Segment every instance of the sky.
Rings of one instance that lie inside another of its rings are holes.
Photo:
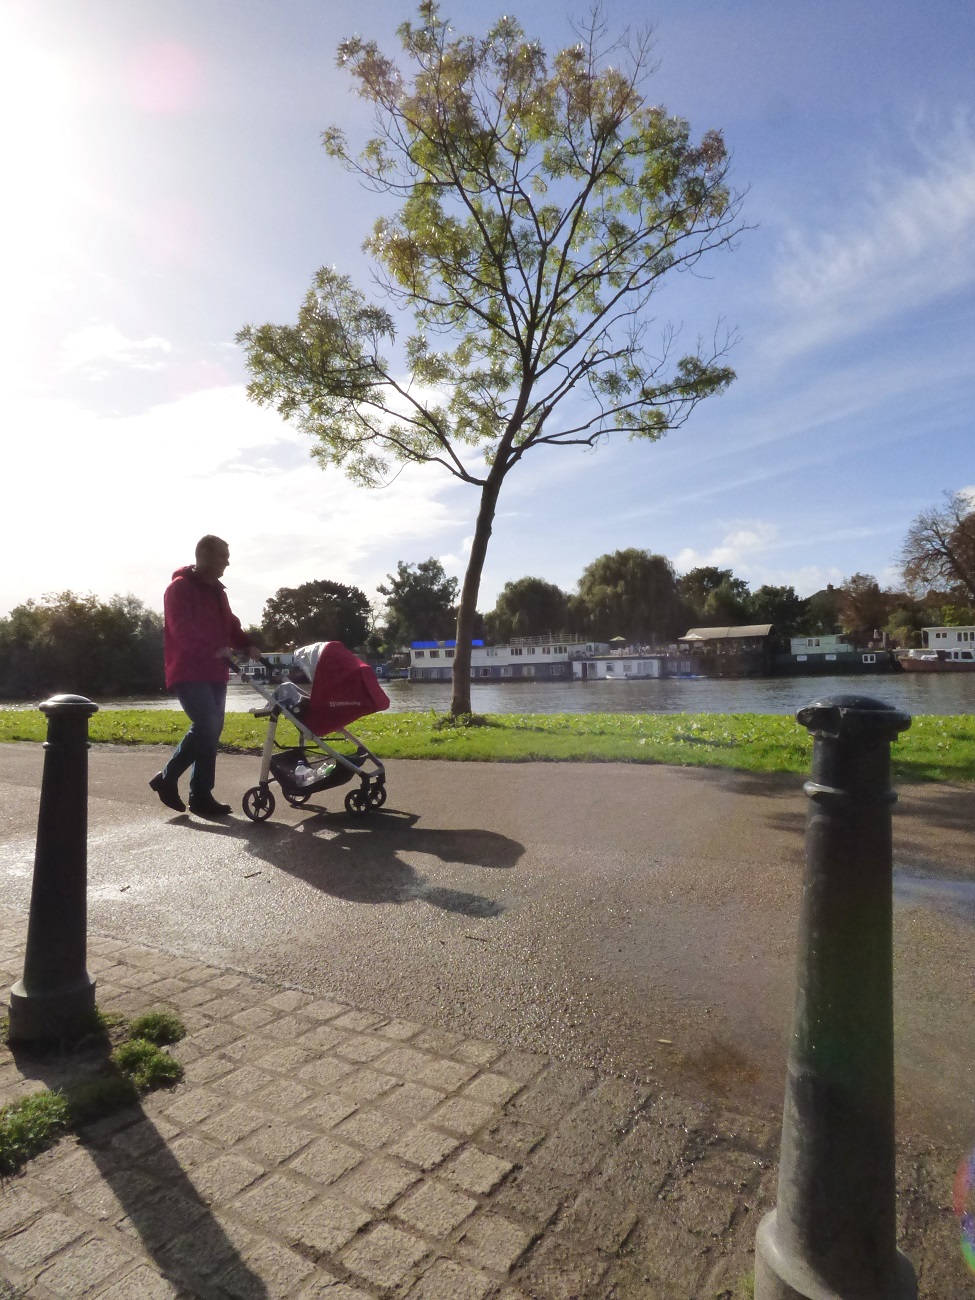
[[[0,0],[0,135],[6,192],[0,210],[0,426],[2,473],[0,613],[50,592],[132,593],[157,610],[172,569],[190,561],[197,537],[215,531],[232,547],[226,582],[237,614],[253,622],[276,589],[322,578],[358,585],[370,598],[397,562],[438,557],[451,575],[463,576],[478,494],[434,467],[410,467],[383,489],[364,490],[310,460],[308,440],[275,413],[247,401],[245,361],[233,338],[243,324],[291,322],[317,268],[331,265],[373,292],[362,243],[376,215],[375,200],[324,153],[320,133],[333,123],[364,140],[370,119],[334,58],[338,41],[357,32],[396,52],[395,27],[414,12],[406,1],[373,0],[357,9],[323,0]],[[660,328],[672,322],[688,346],[720,325],[736,331],[734,387],[698,406],[687,424],[654,445],[610,438],[593,451],[542,449],[519,464],[503,490],[481,587],[480,609],[490,609],[503,583],[533,574],[572,590],[587,562],[629,546],[667,555],[681,572],[702,563],[729,567],[751,584],[792,584],[802,596],[859,571],[895,585],[898,553],[912,518],[951,491],[975,486],[975,9],[968,0],[820,0],[807,6],[772,0],[605,0],[611,31],[653,22],[657,66],[647,97],[690,121],[694,135],[720,127],[730,148],[747,228],[735,244],[666,283],[654,304]],[[570,19],[588,11],[559,0],[536,0],[513,11],[550,53],[574,41]],[[480,33],[499,13],[478,0],[442,5],[458,30]]]

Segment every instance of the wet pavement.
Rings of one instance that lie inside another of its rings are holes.
[[[271,821],[255,826],[238,813],[219,824],[168,812],[145,788],[163,753],[149,748],[98,747],[91,752],[89,870],[92,932],[151,944],[183,957],[206,960],[403,1017],[669,1086],[701,1099],[717,1098],[773,1116],[781,1103],[785,1048],[791,1016],[794,945],[802,866],[805,802],[798,779],[637,765],[390,763],[387,807],[360,820],[343,813],[338,790],[329,812],[289,808],[281,799]],[[964,1147],[975,1141],[975,915],[971,845],[975,792],[955,786],[904,788],[895,815],[895,931],[898,1091],[901,1127]],[[0,903],[27,908],[42,751],[35,745],[0,746]],[[218,791],[235,804],[257,775],[256,757],[223,756]]]

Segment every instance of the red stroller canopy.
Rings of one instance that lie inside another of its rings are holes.
[[[387,709],[390,703],[389,698],[379,685],[373,670],[339,641],[324,642],[315,667],[310,700],[300,719],[316,735],[322,736],[346,727],[358,718]]]

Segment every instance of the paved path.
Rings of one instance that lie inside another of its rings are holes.
[[[191,1032],[173,1051],[186,1065],[186,1081],[87,1129],[38,1158],[0,1193],[0,1274],[16,1297],[160,1300],[166,1297],[362,1300],[399,1296],[415,1300],[727,1300],[744,1296],[758,1220],[774,1199],[777,1126],[750,1114],[677,1099],[658,1088],[362,1008],[118,940],[94,938],[90,958],[102,1008],[131,1015],[158,1005],[180,1010]],[[931,1147],[905,1144],[899,1162],[901,1243],[919,1270],[922,1300],[960,1300],[971,1293],[951,1213],[942,1202],[954,1166]],[[58,1061],[35,1064],[0,1051],[0,1101],[62,1078]],[[8,909],[0,926],[0,976],[7,985],[21,966],[22,916]]]
[[[730,1296],[751,1263],[755,1222],[772,1197],[804,809],[797,781],[619,765],[391,764],[388,809],[365,822],[287,809],[262,828],[235,818],[222,828],[146,804],[145,781],[159,763],[151,750],[93,750],[90,852],[92,952],[101,1005],[135,1011],[169,1003],[189,1017],[185,1084],[40,1159],[0,1197],[0,1274],[30,1295],[369,1296],[710,1300]],[[897,924],[902,1243],[921,1270],[923,1297],[953,1300],[971,1294],[949,1208],[953,1167],[972,1143],[972,927],[962,896],[918,894],[917,872],[936,872],[963,888],[969,867],[973,794],[934,787],[908,791],[897,822],[897,854],[905,875]],[[20,970],[41,756],[36,746],[0,746],[0,903],[5,903],[0,972],[8,983]],[[221,759],[228,796],[253,782],[254,758]],[[21,1069],[8,1060],[0,1084],[8,1096],[23,1088]]]

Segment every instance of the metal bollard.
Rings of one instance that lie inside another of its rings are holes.
[[[787,1075],[776,1209],[763,1218],[756,1236],[755,1300],[916,1300],[917,1286],[911,1263],[896,1249],[892,951],[892,884],[890,744],[912,722],[909,716],[871,698],[842,694],[809,704],[795,716],[814,735],[812,778],[804,787],[810,799],[800,929],[794,1026]]]
[[[56,695],[39,706],[48,718],[24,972],[10,993],[9,1032],[11,1042],[46,1040],[67,1037],[83,1029],[95,1010],[95,983],[86,969],[87,893],[88,720],[99,706],[81,695]]]

